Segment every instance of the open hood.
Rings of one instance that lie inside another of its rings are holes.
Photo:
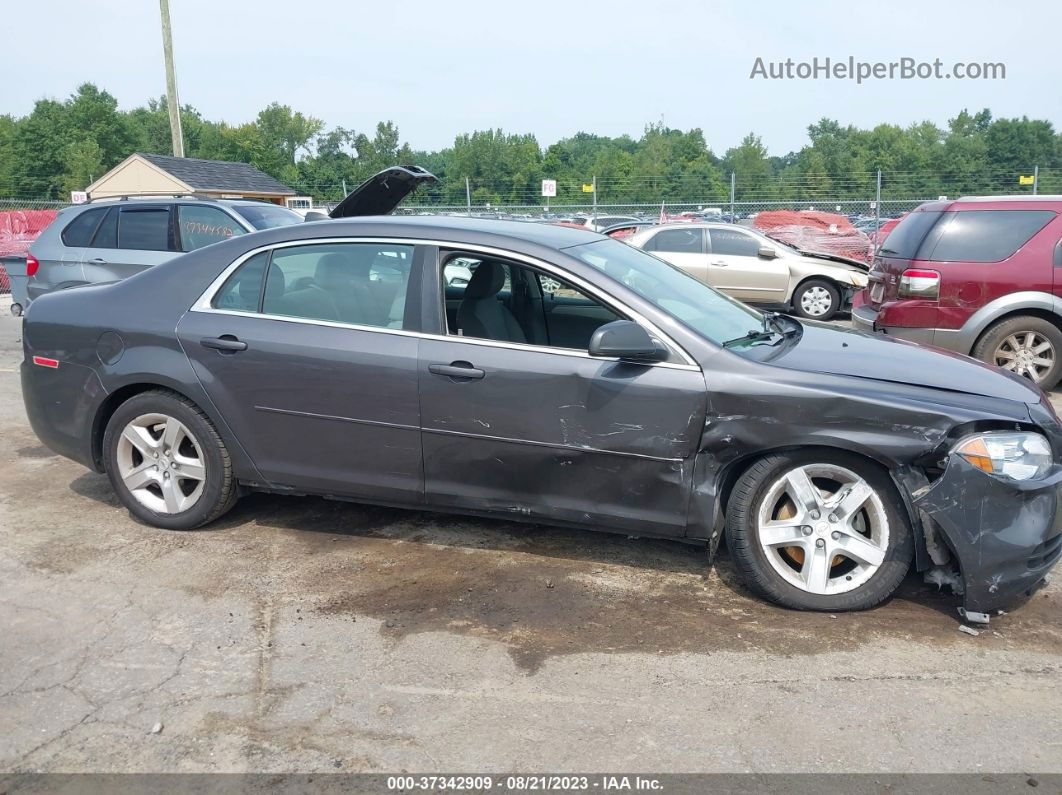
[[[868,272],[871,268],[868,264],[855,259],[835,254],[797,249],[801,256],[814,259],[831,261],[847,265],[852,266],[864,272]]]
[[[350,192],[328,215],[334,219],[362,216],[385,215],[391,213],[405,197],[414,192],[420,185],[438,181],[434,175],[417,166],[394,166],[378,173]]]

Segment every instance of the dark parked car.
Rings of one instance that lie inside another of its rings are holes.
[[[1026,377],[1046,389],[1062,380],[1062,196],[1019,196],[1015,197],[975,197],[924,204],[895,224],[877,252],[866,289],[854,304],[853,322],[856,327],[964,353]]]
[[[24,327],[23,395],[33,428],[48,447],[108,475],[118,497],[140,520],[168,529],[194,528],[218,518],[247,490],[304,494],[671,538],[705,545],[713,555],[723,534],[747,584],[761,595],[793,608],[836,611],[872,607],[890,595],[911,567],[947,566],[961,570],[967,614],[976,619],[1037,589],[1062,550],[1056,503],[1062,475],[1062,426],[1039,389],[1022,379],[966,359],[902,342],[755,311],[641,250],[592,232],[551,225],[441,217],[390,217],[303,224],[234,238],[163,264],[121,282],[52,293],[32,303]],[[454,259],[472,274],[467,284],[444,283],[444,268]]]

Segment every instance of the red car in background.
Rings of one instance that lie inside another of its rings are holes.
[[[780,210],[759,212],[753,219],[753,226],[770,237],[787,244],[801,251],[836,255],[866,263],[870,262],[872,249],[869,237],[854,227],[847,217],[825,212]]]
[[[1046,390],[1062,379],[1062,196],[1013,196],[1009,197],[972,197],[926,203],[900,220],[879,248],[871,269],[867,288],[855,297],[852,315],[854,326],[966,354],[1029,378]]]

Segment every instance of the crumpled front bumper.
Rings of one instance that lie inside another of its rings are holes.
[[[947,538],[951,550],[958,559],[964,586],[964,608],[967,613],[987,613],[1010,605],[1031,594],[1044,584],[1046,575],[1062,554],[1062,517],[1059,513],[1059,498],[1062,491],[1062,466],[1056,464],[1044,478],[1027,481],[1015,481],[992,476],[977,469],[961,457],[952,455],[941,478],[912,495],[914,505],[930,517]]]

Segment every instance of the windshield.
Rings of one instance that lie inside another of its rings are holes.
[[[567,252],[615,279],[701,335],[718,344],[744,336],[750,329],[762,327],[762,315],[755,310],[714,290],[683,271],[641,250],[615,240],[604,240],[566,248]]]
[[[304,218],[297,213],[281,206],[266,204],[236,204],[231,207],[257,230],[261,230],[303,223]]]

